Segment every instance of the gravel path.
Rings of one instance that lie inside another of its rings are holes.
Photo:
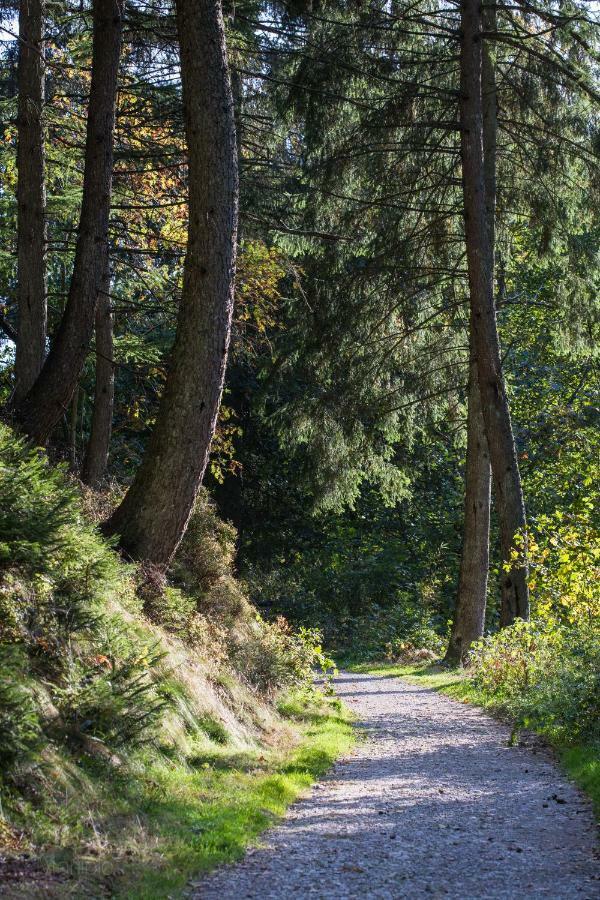
[[[478,710],[453,701],[426,688],[392,678],[343,673],[337,680],[337,690],[357,713],[369,736],[349,757],[336,765],[331,775],[294,806],[282,824],[265,834],[265,846],[250,851],[242,863],[225,867],[197,884],[195,900],[323,898],[328,900],[414,898],[561,898],[600,899],[600,867],[594,820],[589,806],[541,749],[508,746],[509,729]]]

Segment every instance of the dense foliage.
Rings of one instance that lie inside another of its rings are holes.
[[[480,697],[558,740],[598,745],[600,712],[598,301],[600,294],[598,43],[593,11],[583,2],[477,4],[479,59],[471,90],[465,91],[465,8],[437,0],[305,3],[205,3],[201,0],[41,2],[3,7],[0,66],[0,785],[17,828],[93,770],[134,772],[149,797],[155,772],[193,770],[197,760],[223,746],[259,753],[290,735],[278,712],[300,701],[282,699],[292,689],[307,699],[314,672],[332,669],[329,651],[345,660],[440,660],[459,617],[469,504],[465,487],[467,431],[474,424],[473,395],[482,407],[478,446],[492,484],[489,578],[473,601],[480,620],[459,654]],[[27,315],[35,309],[41,358],[22,391]],[[479,135],[475,177],[467,166],[465,108],[473,97]],[[505,619],[507,590],[520,579],[522,607]],[[485,216],[475,242],[468,232],[473,210]],[[24,35],[24,20],[37,14],[39,36]],[[26,223],[37,216],[37,249]],[[41,289],[24,290],[35,268]],[[478,282],[473,259],[488,266]]]
[[[231,529],[219,523],[205,498],[200,502],[176,567],[175,585],[157,584],[149,572],[124,565],[95,529],[85,511],[78,488],[60,467],[51,466],[43,453],[28,448],[4,426],[0,426],[0,513],[3,538],[0,588],[1,752],[4,775],[28,763],[52,745],[100,753],[159,739],[161,723],[174,700],[165,659],[168,653],[160,631],[155,634],[141,625],[141,612],[167,632],[180,636],[191,651],[210,661],[214,675],[230,670],[266,696],[284,687],[309,683],[313,665],[327,665],[316,629],[293,632],[282,618],[268,624],[252,608],[231,573],[233,546]]]

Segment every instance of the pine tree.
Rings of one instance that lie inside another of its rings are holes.
[[[176,337],[170,360],[169,371],[156,422],[142,463],[123,501],[109,521],[106,529],[118,534],[122,548],[132,556],[165,568],[169,564],[186,528],[206,466],[220,404],[228,352],[233,304],[238,202],[237,156],[233,105],[220,0],[177,0],[177,24],[180,47],[184,114],[189,166],[189,213],[188,240]]]
[[[18,112],[17,116],[18,136],[17,166],[18,170],[17,199],[18,212],[17,227],[18,264],[17,269],[18,319],[18,339],[16,343],[15,378],[15,400],[19,403],[32,387],[40,372],[45,356],[47,311],[46,306],[46,202],[44,105],[45,95],[45,0],[21,0],[19,7],[18,86]]]

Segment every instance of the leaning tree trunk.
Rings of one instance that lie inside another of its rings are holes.
[[[493,272],[493,248],[487,226],[484,160],[482,78],[482,13],[480,0],[461,0],[461,142],[466,245],[471,307],[471,319],[483,413],[491,463],[504,559],[508,558],[518,532],[523,531],[526,525],[525,510],[515,445],[503,375],[494,299]],[[529,604],[526,562],[516,561],[503,576],[503,597],[502,624],[507,625],[517,617],[529,618]]]
[[[17,267],[18,333],[15,363],[15,402],[20,402],[32,387],[42,368],[45,352],[47,313],[46,284],[46,212],[45,163],[43,110],[45,94],[44,25],[44,0],[21,0],[19,11],[18,97],[17,126],[18,141],[17,152],[18,181],[17,186]]]
[[[112,177],[115,112],[122,27],[122,0],[93,0],[93,21],[92,76],[88,110],[82,203],[72,276],[67,304],[50,352],[37,380],[23,401],[16,406],[15,412],[18,425],[36,443],[43,444],[65,412],[72,396],[89,348],[93,331],[97,301],[105,269],[108,249],[107,240]]]
[[[176,0],[177,23],[180,46],[184,114],[189,164],[189,229],[180,310],[170,368],[157,419],[144,459],[124,500],[107,524],[107,530],[119,534],[122,548],[132,556],[165,568],[169,563],[185,531],[207,463],[218,414],[227,359],[233,302],[238,195],[237,160],[233,104],[228,70],[224,30],[220,0]]]
[[[491,485],[491,469],[480,395],[473,329],[471,322],[469,328],[469,351],[470,357],[467,425],[467,440],[463,542],[457,600],[449,644],[445,659],[448,663],[457,664],[465,661],[472,643],[482,637],[484,632],[489,563],[489,540]],[[482,64],[482,106],[486,221],[491,249],[492,268],[494,265],[496,196],[497,108],[495,69],[489,41],[484,41]],[[485,5],[483,14],[487,31],[495,31],[496,14],[494,8]]]
[[[113,324],[113,316],[110,299],[110,272],[107,258],[106,269],[96,311],[95,330],[96,357],[95,368],[95,388],[91,427],[81,474],[82,481],[92,487],[98,487],[106,472],[111,437],[114,400]]]

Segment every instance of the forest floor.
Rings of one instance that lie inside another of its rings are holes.
[[[262,846],[249,852],[243,862],[218,870],[195,885],[195,900],[259,898],[306,898],[391,900],[397,898],[538,898],[600,899],[600,860],[592,806],[562,774],[550,754],[536,738],[512,746],[511,729],[480,710],[457,702],[421,685],[392,677],[360,673],[342,673],[336,680],[337,691],[356,714],[366,736],[353,753],[336,764],[330,775],[294,806],[282,824],[266,833]]]

